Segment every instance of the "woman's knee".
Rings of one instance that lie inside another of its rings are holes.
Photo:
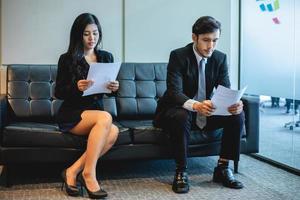
[[[110,134],[110,139],[111,137],[110,143],[113,144],[114,144],[118,137],[119,131],[118,127],[113,124],[112,123]]]
[[[96,116],[96,124],[103,126],[107,127],[105,128],[110,128],[110,127],[112,124],[112,116],[110,115],[111,114],[105,111],[99,111]]]
[[[119,133],[119,129],[116,125],[112,124],[111,128],[111,132],[112,132],[116,135],[120,134]]]

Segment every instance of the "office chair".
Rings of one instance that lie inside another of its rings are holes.
[[[287,111],[285,112],[289,113],[290,107],[293,112],[294,110],[295,115],[299,114],[298,113],[298,110],[297,112],[300,102],[300,100],[298,100],[286,99],[286,101]],[[300,114],[299,116],[299,120],[297,121],[293,121],[286,123],[285,123],[284,127],[289,129],[292,130],[296,127],[300,127]],[[293,103],[293,107],[291,107],[292,102]]]

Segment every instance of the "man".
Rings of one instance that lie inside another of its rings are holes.
[[[214,182],[221,182],[224,186],[237,189],[243,188],[243,184],[235,179],[228,165],[229,160],[239,160],[240,148],[240,139],[244,122],[243,105],[241,101],[229,107],[228,110],[232,115],[228,116],[211,116],[215,108],[210,99],[213,91],[219,84],[229,88],[230,85],[226,55],[219,51],[215,50],[221,31],[221,24],[211,16],[205,16],[198,19],[193,26],[192,31],[192,36],[193,42],[182,48],[177,49],[171,52],[167,72],[167,89],[163,97],[159,100],[155,118],[154,125],[162,128],[170,134],[173,146],[176,165],[176,171],[172,188],[175,193],[185,193],[189,191],[189,184],[187,172],[187,152],[189,137],[191,130],[198,129],[206,131],[211,131],[216,129],[223,128],[223,132],[220,155],[217,166],[214,170],[213,179]]]

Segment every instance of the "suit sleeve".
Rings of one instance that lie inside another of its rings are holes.
[[[71,69],[70,71],[71,65],[71,63],[67,62],[67,58],[64,56],[60,56],[58,64],[57,74],[55,90],[55,97],[62,100],[72,98],[77,98],[82,96],[83,92],[79,91],[77,86],[77,82],[73,80],[74,75],[73,75]]]
[[[167,91],[168,99],[169,99],[174,103],[179,106],[183,106],[183,105],[186,101],[190,99],[190,98],[186,96],[183,92],[183,71],[184,65],[180,61],[177,56],[176,52],[172,51],[170,55],[168,67],[167,72]]]
[[[229,76],[228,68],[227,59],[226,55],[224,55],[222,60],[221,61],[220,65],[220,69],[218,77],[216,84],[216,88],[219,85],[221,85],[225,87],[230,88],[231,86]]]

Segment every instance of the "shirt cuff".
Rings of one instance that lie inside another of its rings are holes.
[[[190,111],[195,112],[197,111],[193,109],[193,104],[197,102],[196,100],[190,99],[188,100],[183,104],[183,108],[184,108]]]

